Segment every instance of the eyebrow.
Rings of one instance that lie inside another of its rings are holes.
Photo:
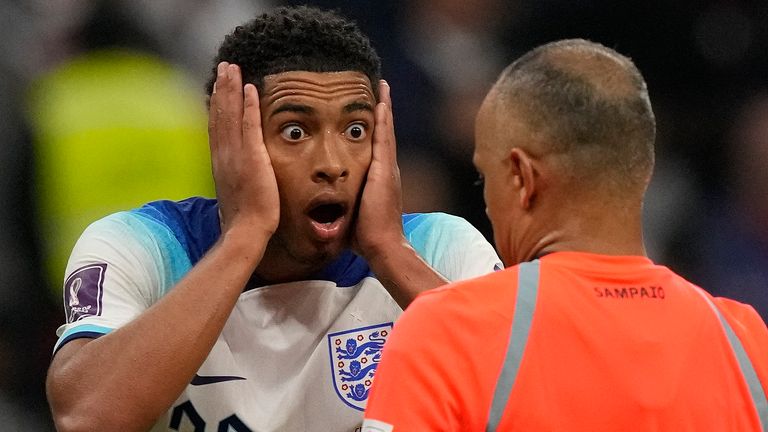
[[[286,103],[279,106],[274,110],[270,113],[269,118],[273,117],[273,116],[282,112],[290,112],[308,114],[312,114],[315,112],[313,108],[309,106],[291,103]]]
[[[357,111],[366,111],[373,112],[372,104],[365,102],[352,102],[352,103],[345,105],[343,109],[344,113],[351,113]]]
[[[289,112],[300,113],[310,115],[315,113],[315,110],[310,106],[292,103],[286,103],[279,106],[272,111],[269,116],[270,118],[282,112]],[[372,104],[365,102],[353,102],[343,107],[343,113],[350,113],[358,111],[366,111],[373,112]]]

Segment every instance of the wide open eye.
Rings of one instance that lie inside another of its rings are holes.
[[[351,141],[360,141],[364,139],[367,135],[366,126],[362,123],[354,123],[348,126],[344,132],[344,135],[348,137]]]
[[[295,124],[291,124],[284,127],[281,131],[281,136],[285,139],[289,141],[298,141],[306,137],[307,135],[303,128]]]

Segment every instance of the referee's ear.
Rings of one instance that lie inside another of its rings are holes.
[[[515,147],[509,150],[509,155],[505,158],[507,163],[507,170],[510,180],[511,193],[517,196],[518,202],[522,209],[526,210],[530,210],[534,205],[539,188],[540,174],[537,167],[537,163],[527,151],[519,147]]]

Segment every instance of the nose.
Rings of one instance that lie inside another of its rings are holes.
[[[343,143],[337,143],[333,133],[328,132],[323,134],[323,138],[318,144],[316,150],[313,155],[313,171],[312,178],[314,182],[318,183],[322,182],[333,183],[341,179],[345,179],[349,174],[344,153]]]

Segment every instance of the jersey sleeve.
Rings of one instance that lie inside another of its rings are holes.
[[[459,385],[454,382],[451,362],[446,360],[447,353],[440,350],[450,345],[441,343],[447,336],[447,323],[442,318],[431,313],[434,309],[435,292],[422,293],[409,307],[407,312],[399,319],[383,350],[381,362],[378,366],[366,409],[362,432],[451,431],[461,430],[453,411],[461,409],[453,398]]]
[[[478,230],[463,218],[442,213],[426,213],[413,216],[404,223],[404,229],[407,239],[425,261],[448,280],[457,281],[480,276],[503,268],[501,261],[492,246]]]
[[[142,223],[128,212],[114,214],[93,223],[85,230],[75,245],[67,265],[64,286],[64,307],[66,323],[57,330],[58,340],[54,352],[70,340],[84,337],[95,338],[108,333],[132,320],[157,300],[163,290],[158,247]]]

